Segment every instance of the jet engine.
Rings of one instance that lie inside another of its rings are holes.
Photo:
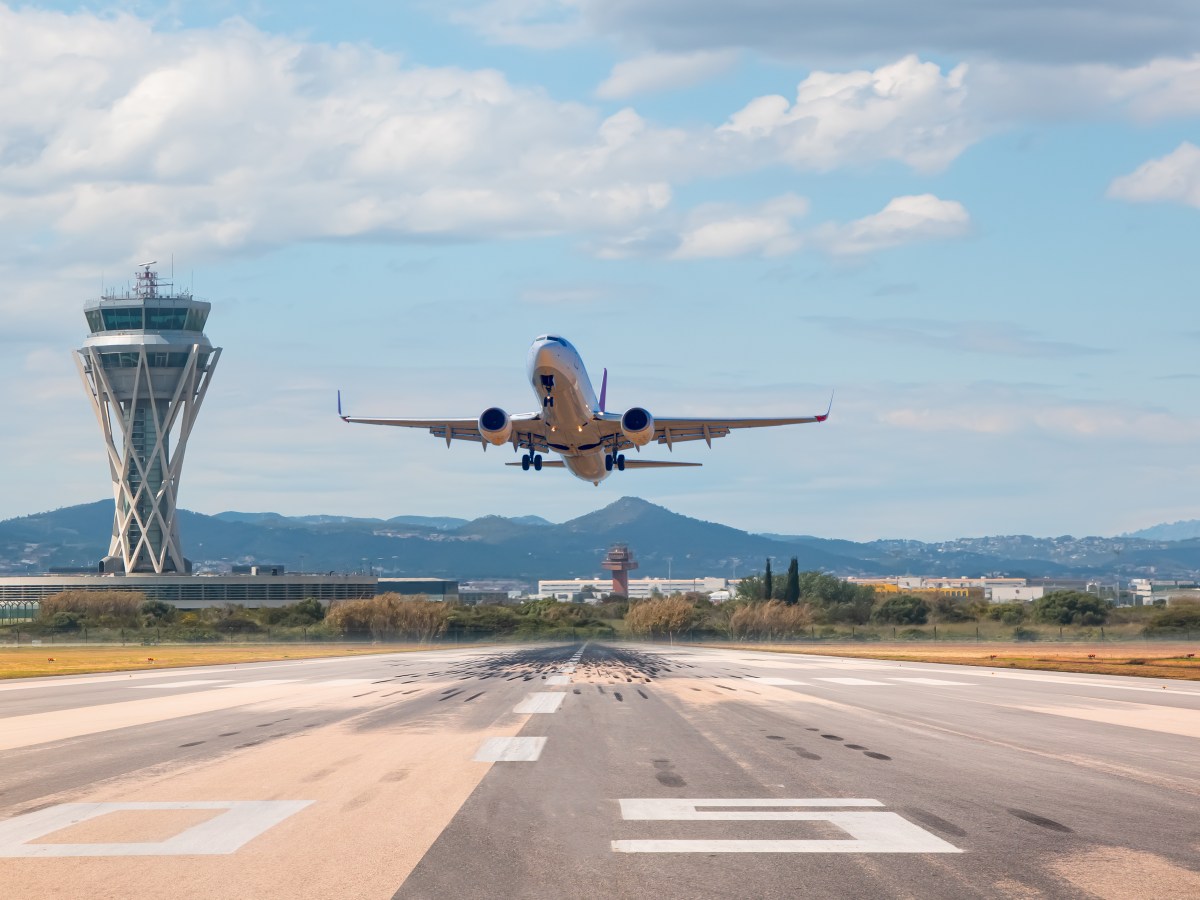
[[[497,407],[487,408],[478,418],[478,430],[485,441],[493,445],[499,446],[509,442],[512,432],[512,423],[510,417],[504,410]]]
[[[636,446],[646,446],[655,436],[655,423],[650,413],[643,408],[635,407],[626,411],[621,417],[621,427],[624,437]]]

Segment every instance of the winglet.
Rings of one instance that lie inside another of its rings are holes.
[[[606,406],[607,373],[607,368],[604,368],[603,372],[601,389],[599,401],[599,410],[601,413],[605,412]]]
[[[831,397],[825,414],[815,416],[816,422],[823,422],[827,420],[831,412],[834,395],[834,391],[831,391]]]
[[[348,417],[343,414],[342,407],[342,402],[340,388],[337,392],[337,406],[338,416],[344,421],[348,421]]]

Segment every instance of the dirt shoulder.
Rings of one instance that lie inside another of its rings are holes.
[[[907,643],[835,644],[706,643],[702,646],[786,653],[978,666],[1179,679],[1200,681],[1200,642],[1129,643],[1113,645],[1059,644],[1054,646],[990,642],[986,644],[948,643],[934,647]]]
[[[391,653],[430,649],[430,645],[404,644],[340,645],[265,645],[193,646],[188,645],[106,646],[39,645],[18,647],[0,647],[0,679],[101,673],[122,671],[276,661]]]

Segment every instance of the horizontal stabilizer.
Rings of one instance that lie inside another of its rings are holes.
[[[625,469],[638,468],[658,468],[681,467],[701,467],[702,463],[665,461],[645,460],[628,460],[625,464]]]

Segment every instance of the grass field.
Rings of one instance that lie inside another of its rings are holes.
[[[207,646],[166,645],[130,647],[112,646],[78,646],[48,645],[16,647],[0,647],[0,679],[57,675],[70,675],[137,670],[364,655],[429,649],[428,645],[408,644],[376,645],[320,645],[268,644],[247,646]]]
[[[1190,643],[1178,642],[1137,643],[1097,646],[1082,644],[1037,647],[1026,643],[992,643],[984,644],[950,643],[934,646],[906,643],[840,644],[744,644],[714,643],[709,646],[803,654],[980,666],[995,668],[1011,668],[1194,680],[1200,680],[1200,641]]]

